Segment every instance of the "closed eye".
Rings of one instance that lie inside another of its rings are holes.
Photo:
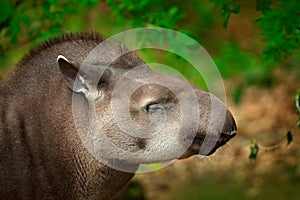
[[[146,112],[151,113],[160,112],[165,110],[165,109],[161,104],[157,103],[151,103],[147,105],[146,105],[144,109],[145,109]]]

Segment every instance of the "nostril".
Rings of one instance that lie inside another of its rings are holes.
[[[233,116],[229,110],[227,110],[226,115],[225,124],[224,122],[223,130],[222,132],[227,135],[233,137],[237,134],[237,127],[234,119]]]
[[[234,137],[237,133],[237,127],[234,119],[233,118],[232,116],[233,123],[231,131],[229,133],[230,135],[234,135]]]
[[[237,130],[233,130],[233,131],[226,133],[229,134],[230,136],[234,136],[237,135]]]

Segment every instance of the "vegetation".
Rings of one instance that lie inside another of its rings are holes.
[[[1,9],[0,20],[0,55],[1,59],[0,68],[12,64],[11,57],[18,58],[23,54],[24,49],[20,52],[20,56],[16,56],[15,51],[20,48],[31,47],[36,45],[44,40],[68,31],[81,31],[99,26],[94,23],[89,28],[84,21],[89,17],[91,12],[108,12],[111,17],[108,21],[113,20],[116,28],[120,26],[120,30],[143,26],[157,26],[174,29],[192,36],[202,44],[209,47],[217,45],[219,48],[212,47],[212,51],[217,51],[213,58],[225,78],[241,75],[244,77],[236,87],[232,94],[235,102],[239,102],[244,88],[253,84],[257,85],[270,86],[274,81],[272,72],[280,65],[284,65],[287,60],[292,57],[294,52],[298,52],[300,35],[300,20],[299,15],[300,5],[297,0],[283,1],[257,0],[253,3],[239,0],[213,0],[200,2],[193,0],[189,4],[176,0],[171,1],[151,0],[82,0],[75,3],[73,0],[63,0],[24,1],[2,0],[0,4]],[[262,50],[264,57],[260,56],[260,50],[254,49],[240,51],[240,45],[232,41],[226,42],[206,41],[207,33],[218,25],[221,17],[223,17],[223,26],[227,28],[231,14],[238,14],[244,8],[255,11],[257,17],[253,23],[259,24],[263,38],[260,42],[264,49]],[[191,81],[198,85],[205,87],[199,77]],[[180,71],[189,79],[193,79],[185,69],[181,67]],[[105,20],[93,20],[99,24],[105,24]],[[108,10],[100,10],[103,6]],[[113,31],[108,31],[109,36]],[[99,17],[104,17],[100,13]]]
[[[0,48],[5,51],[14,47],[13,45],[19,45],[24,43],[24,36],[31,42],[44,40],[65,31],[63,25],[63,21],[70,15],[77,15],[81,11],[80,7],[92,8],[97,3],[103,2],[99,0],[82,0],[77,2],[80,4],[75,4],[73,0],[58,1],[56,0],[32,1],[19,1],[5,0],[0,3],[2,9],[0,17],[0,27],[1,35],[4,36],[4,42],[1,43]],[[255,9],[264,14],[255,21],[262,27],[261,34],[267,38],[264,51],[265,59],[270,59],[277,61],[283,57],[289,56],[295,50],[299,49],[300,29],[300,22],[299,13],[300,5],[297,0],[292,0],[288,1],[280,0],[273,2],[270,0],[255,0]],[[117,23],[124,23],[125,19],[130,19],[132,27],[138,27],[148,25],[152,25],[179,30],[189,34],[187,27],[180,23],[188,14],[183,5],[175,1],[168,2],[157,0],[152,1],[148,0],[143,0],[139,1],[135,0],[105,0],[110,9],[112,14],[116,17]],[[213,0],[214,4],[219,7],[221,11],[221,15],[224,19],[223,27],[227,28],[231,14],[238,14],[244,1],[236,0]],[[196,11],[201,11],[204,9],[197,6]],[[211,6],[207,2],[205,6]],[[191,3],[196,4],[196,0]]]
[[[174,29],[189,35],[199,42],[209,52],[225,79],[233,80],[234,84],[231,89],[231,96],[236,105],[243,101],[244,90],[250,86],[270,88],[276,84],[285,81],[278,73],[285,73],[300,76],[299,68],[300,56],[300,5],[299,0],[254,0],[250,1],[242,0],[192,0],[188,3],[177,0],[168,1],[154,0],[84,0],[77,1],[71,0],[43,0],[37,1],[1,0],[0,5],[0,75],[4,76],[29,49],[47,39],[66,32],[77,31],[97,30],[109,36],[127,29],[144,26],[156,26]],[[161,57],[161,52],[149,51],[145,50],[141,52],[143,58],[146,62],[156,60],[160,63],[170,66],[179,71],[194,84],[206,88],[200,76],[195,76],[195,72],[188,67],[189,63],[177,56],[168,53]],[[289,145],[295,141],[295,130],[288,125],[276,143],[269,146],[261,145],[256,138],[251,140],[249,155],[249,159],[257,159],[259,152],[277,149],[280,145],[285,143]],[[295,95],[295,109],[299,118],[296,123],[300,130],[300,90]],[[288,177],[292,177],[297,170],[293,168]],[[235,34],[229,36],[228,29]],[[240,22],[236,19],[241,17],[244,21]],[[279,178],[276,183],[279,184]]]
[[[5,0],[0,2],[0,6],[2,9],[0,16],[0,44],[1,58],[0,67],[4,67],[8,56],[9,58],[14,50],[30,43],[29,46],[33,46],[48,38],[58,35],[69,30],[65,28],[65,21],[71,16],[79,15],[83,11],[82,18],[97,4],[108,6],[112,16],[115,16],[117,24],[126,24],[130,21],[130,27],[151,26],[158,26],[167,28],[176,29],[192,36],[199,34],[196,38],[201,41],[202,31],[187,31],[195,28],[189,28],[190,24],[186,24],[191,15],[195,16],[197,12],[204,13],[201,17],[211,22],[216,21],[218,17],[212,17],[215,11],[215,5],[221,12],[219,13],[223,20],[223,25],[225,29],[228,25],[231,14],[238,14],[244,6],[248,6],[245,1],[235,0],[216,0],[200,5],[195,0],[191,3],[198,6],[194,8],[186,6],[182,2],[174,1],[169,2],[157,0],[152,1],[148,0],[108,0],[104,1],[96,0],[81,0],[78,5],[72,0],[59,1],[55,0],[31,1],[19,1]],[[272,71],[279,65],[284,63],[286,59],[290,58],[300,47],[300,20],[299,15],[300,5],[298,0],[292,0],[288,1],[280,0],[276,1],[266,0],[255,0],[255,4],[252,5],[254,10],[261,13],[261,16],[256,19],[255,23],[259,24],[261,28],[261,35],[265,37],[263,54],[263,58],[256,55],[260,52],[246,53],[240,50],[236,43],[222,44],[222,52],[214,58],[224,77],[233,77],[242,74],[245,79],[238,84],[232,95],[236,103],[240,101],[243,90],[248,84],[272,85]],[[192,79],[188,74],[193,74],[181,68],[182,73]],[[196,85],[203,85],[198,76]],[[206,22],[200,20],[200,25]],[[239,66],[247,66],[246,69]],[[251,152],[257,152],[252,148]],[[230,66],[223,64],[230,63]],[[151,54],[147,56],[152,58]],[[191,10],[191,14],[187,13]]]

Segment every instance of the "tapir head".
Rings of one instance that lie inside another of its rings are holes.
[[[116,43],[109,43],[98,49],[94,50],[85,58],[80,63],[74,58],[59,54],[57,58],[59,68],[63,75],[66,84],[73,93],[73,113],[77,131],[85,147],[97,158],[112,161],[125,161],[131,163],[146,163],[159,162],[185,158],[198,154],[206,156],[210,155],[236,135],[237,129],[233,116],[223,103],[215,96],[191,85],[187,81],[173,77],[155,73],[139,58],[133,52],[127,52],[126,48]]]

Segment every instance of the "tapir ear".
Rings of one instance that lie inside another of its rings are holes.
[[[63,55],[59,55],[57,58],[58,65],[60,70],[64,76],[69,87],[73,92],[82,93],[89,99],[94,99],[99,98],[100,93],[97,88],[97,86],[93,86],[89,84],[88,83],[87,76],[82,73],[79,73],[79,69],[73,64],[65,57]]]
[[[59,55],[57,58],[57,60],[59,67],[60,70],[65,77],[66,78],[70,80],[70,81],[74,83],[75,80],[78,72],[78,69],[72,64],[71,63],[67,58],[62,55]]]

